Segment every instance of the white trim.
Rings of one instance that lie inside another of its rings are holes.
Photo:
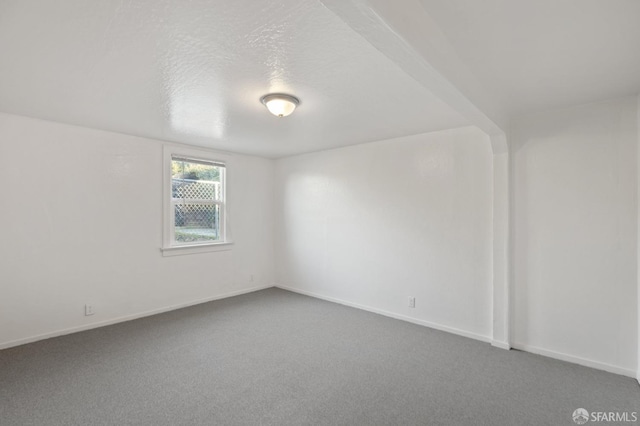
[[[540,355],[588,367],[634,378],[636,373],[634,370],[620,367],[609,364],[591,360],[555,351],[544,349],[534,346],[514,342],[511,346],[515,349]]]
[[[492,340],[491,343],[492,346],[502,349],[506,350],[510,350],[511,348],[511,346],[509,342],[503,341]]]
[[[231,250],[234,243],[230,241],[217,243],[209,243],[185,245],[182,245],[170,247],[164,247],[160,249],[163,257],[171,256],[175,256],[201,253],[225,251]]]
[[[461,336],[477,340],[488,343],[492,341],[490,337],[443,325],[399,314],[376,308],[347,301],[340,299],[322,295],[307,291],[275,284],[275,287],[284,290],[328,301],[378,314],[392,318],[404,321]]]
[[[230,244],[228,231],[226,189],[227,170],[229,161],[226,156],[213,151],[171,144],[163,144],[163,152],[162,173],[163,179],[163,203],[162,207],[163,227],[162,250],[163,256],[182,255],[204,252],[230,250],[231,246],[220,248],[221,244]],[[196,158],[214,163],[220,164],[220,194],[221,200],[211,200],[211,204],[216,204],[221,206],[220,210],[219,223],[220,240],[214,243],[203,243],[202,247],[210,247],[207,249],[201,248],[199,244],[176,244],[174,233],[174,200],[171,195],[171,164],[173,156]],[[174,253],[173,248],[188,248]]]
[[[235,291],[193,301],[156,309],[135,314],[128,315],[112,319],[64,329],[25,338],[0,343],[0,350],[22,345],[46,339],[88,330],[115,324],[167,312],[192,306],[217,300],[254,292],[273,287],[272,285],[264,285]]]
[[[619,367],[570,355],[543,349],[533,346],[515,343],[509,344],[510,343],[493,340],[489,337],[451,327],[398,314],[332,297],[321,295],[317,293],[276,284],[275,287],[285,290],[340,304],[416,324],[457,335],[470,338],[491,344],[492,346],[503,349],[508,349],[512,348],[580,365],[630,377],[635,378],[637,373],[633,370]]]

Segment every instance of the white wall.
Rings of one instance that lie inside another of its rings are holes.
[[[0,348],[40,336],[210,298],[273,284],[273,161],[241,155],[220,155],[228,163],[228,224],[235,244],[230,251],[170,257],[163,257],[159,249],[162,242],[162,142],[10,115],[0,114],[0,181],[2,185],[2,204],[0,222],[4,225],[0,245]],[[85,318],[83,308],[88,301],[95,306],[96,314]]]
[[[406,318],[486,340],[491,336],[492,153],[489,138],[474,128],[463,128],[343,148],[276,160],[276,268],[278,285]],[[416,296],[416,309],[408,308],[407,296]]]
[[[455,129],[280,159],[275,161],[234,154],[219,154],[229,165],[229,223],[235,244],[231,251],[162,258],[162,142],[0,113],[0,179],[3,183],[0,223],[6,224],[0,243],[0,348],[36,338],[275,284],[484,340],[491,338],[492,291],[492,154],[488,138],[474,128]],[[638,97],[634,97],[520,117],[515,121],[511,137],[514,184],[514,272],[512,322],[514,346],[520,348],[629,375],[638,374],[639,353],[638,228],[638,148],[640,141]],[[94,304],[97,314],[85,318],[82,307],[88,302]],[[416,309],[407,307],[407,296],[416,296]]]
[[[637,367],[637,342],[638,338],[636,256],[637,214],[637,99],[634,97],[530,115],[516,120],[513,127],[515,241],[514,302],[514,346],[599,367],[633,376]]]

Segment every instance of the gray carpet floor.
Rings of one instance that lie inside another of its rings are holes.
[[[640,411],[640,387],[633,379],[522,352],[498,350],[488,344],[277,289],[270,289],[159,315],[0,351],[0,425],[444,425],[574,425],[571,415],[580,406],[590,411]]]

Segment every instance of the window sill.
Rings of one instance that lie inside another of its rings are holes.
[[[168,247],[164,247],[160,249],[164,257],[171,256],[175,256],[210,252],[227,251],[232,249],[233,242],[226,241],[228,242],[213,243],[209,244],[201,244],[187,245]]]

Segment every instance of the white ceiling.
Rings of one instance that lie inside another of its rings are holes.
[[[462,60],[482,83],[497,97],[511,116],[543,109],[573,105],[640,92],[640,0],[628,0],[420,0],[425,9],[438,25]]]
[[[59,0],[53,1],[1,0],[0,11],[0,111],[160,139],[270,157],[276,157],[465,125],[469,122],[402,71],[316,0],[287,0],[260,2],[253,0],[165,0],[113,1]],[[293,116],[280,119],[269,115],[258,99],[269,92],[287,92],[299,97],[302,103]]]
[[[0,111],[136,135],[270,157],[276,157],[442,129],[486,122],[481,118],[494,116],[491,110],[502,110],[508,116],[541,109],[599,100],[640,91],[640,0],[393,0],[283,0],[260,2],[253,0],[98,0],[0,0]],[[258,99],[270,92],[286,92],[300,97],[301,105],[292,116],[280,120],[268,114]]]

